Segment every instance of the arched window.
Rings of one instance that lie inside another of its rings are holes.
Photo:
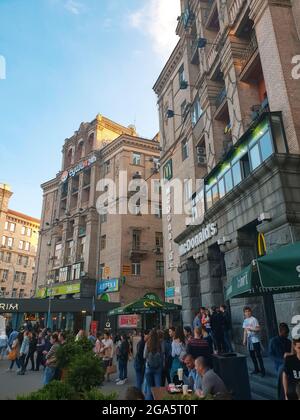
[[[82,159],[84,150],[83,151],[84,147],[84,142],[82,141],[80,141],[77,147],[76,160],[76,161],[80,161],[78,160]]]
[[[68,167],[72,165],[73,161],[73,150],[72,148],[67,152],[66,161],[66,167]]]
[[[93,132],[92,135],[91,133],[88,139],[87,146],[87,153],[86,153],[87,155],[93,151],[94,149],[94,139],[95,137]]]

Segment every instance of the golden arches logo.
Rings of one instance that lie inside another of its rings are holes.
[[[260,257],[266,255],[267,251],[267,247],[265,238],[264,234],[260,233],[259,232],[258,239],[258,253]]]

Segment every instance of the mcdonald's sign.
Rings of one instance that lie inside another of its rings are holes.
[[[265,256],[267,253],[267,247],[265,237],[263,233],[259,233],[258,238],[258,253],[259,257]]]

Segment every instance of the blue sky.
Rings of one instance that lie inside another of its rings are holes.
[[[9,207],[36,217],[40,216],[42,198],[41,183],[54,177],[61,167],[61,149],[65,138],[70,137],[83,121],[90,121],[99,113],[127,126],[135,122],[139,134],[152,138],[158,130],[158,119],[155,96],[152,87],[176,41],[174,33],[179,9],[179,0],[0,0],[0,55],[6,59],[6,80],[0,80],[0,181],[10,184],[14,193]]]

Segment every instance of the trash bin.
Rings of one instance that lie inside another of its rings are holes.
[[[235,353],[227,353],[229,354],[218,355],[214,355],[213,360],[213,364],[215,373],[222,379],[226,386],[229,392],[231,392],[234,400],[250,400],[252,399],[247,363],[247,357],[241,354]]]

